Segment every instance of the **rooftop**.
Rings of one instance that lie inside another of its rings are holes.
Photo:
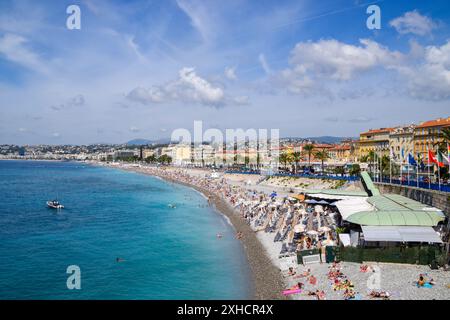
[[[446,118],[441,118],[433,120],[422,122],[419,126],[418,124],[417,128],[424,128],[440,126],[450,126],[450,117]]]

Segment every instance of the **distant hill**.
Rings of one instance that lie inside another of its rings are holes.
[[[149,140],[143,139],[135,139],[131,140],[125,143],[128,145],[147,145],[153,143]]]
[[[126,145],[135,146],[145,145],[162,144],[166,144],[170,142],[170,139],[164,138],[156,140],[138,139],[134,139],[129,141],[125,143]]]
[[[319,143],[331,144],[335,144],[339,143],[344,140],[351,139],[356,139],[352,137],[344,137],[326,136],[320,136],[318,137],[311,137],[305,138],[313,141],[315,141]]]

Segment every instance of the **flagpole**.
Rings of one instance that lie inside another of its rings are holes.
[[[407,183],[409,187],[410,179],[410,172],[409,174],[410,168],[409,160],[408,158],[407,169]]]
[[[439,157],[438,159],[437,169],[438,171],[438,179],[439,191],[441,190],[441,186],[440,175],[440,166]],[[438,148],[437,154],[439,155],[439,150]]]
[[[389,158],[389,170],[390,177],[389,179],[391,185],[392,183],[392,160],[391,158],[392,154],[390,151]]]
[[[438,180],[439,190],[441,190],[441,186],[440,175],[440,167],[441,166],[437,165],[438,175]]]
[[[400,183],[402,186],[402,177],[403,177],[402,175],[402,171],[403,159],[402,155],[400,155]]]
[[[429,150],[427,147],[428,155],[427,154],[428,162],[428,175],[429,185],[429,189],[431,189],[431,183],[430,168],[430,155]]]
[[[450,174],[450,146],[448,142],[447,143],[447,151],[448,151],[447,155],[447,159],[449,167],[448,173]]]
[[[417,161],[416,168],[416,180],[417,188],[419,188],[419,164]]]
[[[382,162],[383,152],[381,151],[380,153],[381,157],[379,158],[380,164],[380,182],[383,182],[383,166]]]

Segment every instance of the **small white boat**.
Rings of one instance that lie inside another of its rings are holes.
[[[56,209],[63,209],[64,207],[63,205],[58,202],[60,201],[54,200],[50,201],[47,201],[47,205],[49,208]]]

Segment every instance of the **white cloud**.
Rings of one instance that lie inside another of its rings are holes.
[[[291,52],[290,63],[292,66],[292,71],[301,75],[313,75],[316,77],[323,77],[338,80],[350,80],[356,75],[378,66],[384,66],[388,67],[399,63],[403,57],[402,53],[392,51],[371,40],[364,39],[360,40],[361,46],[357,46],[343,43],[333,39],[334,40],[321,40],[317,42],[306,42],[298,43]]]
[[[413,10],[415,11],[406,12],[403,16],[395,18],[388,23],[395,28],[398,33],[403,34],[407,34],[409,33],[421,36],[423,36],[431,34],[433,29],[437,28],[437,23],[430,18],[426,16],[421,15],[417,10]]]
[[[340,97],[347,92],[351,92],[352,97],[356,95],[355,89],[334,93],[331,88],[335,89],[344,86],[351,80],[356,78],[362,74],[378,68],[392,69],[404,62],[405,56],[399,52],[390,50],[374,41],[365,39],[360,40],[360,45],[347,44],[333,39],[329,40],[320,40],[316,42],[311,41],[298,43],[291,52],[289,60],[290,67],[278,73],[274,78],[277,86],[281,86],[290,93],[306,96],[321,96],[332,100],[336,95]]]
[[[234,67],[226,67],[224,72],[227,79],[232,80],[237,80],[237,77],[235,71],[236,68]]]
[[[56,138],[60,138],[61,134],[60,136],[60,133],[56,132],[52,134],[52,137]]]
[[[132,132],[135,133],[140,132],[140,129],[134,126],[132,126],[128,129]]]
[[[56,111],[61,111],[59,110],[67,109],[73,107],[79,107],[85,105],[85,99],[83,95],[81,94],[79,94],[69,99],[64,103],[57,105],[52,105],[50,108]]]
[[[248,105],[250,100],[248,96],[239,96],[234,98],[233,98],[231,102],[229,102],[238,105]]]
[[[145,104],[152,103],[158,103],[163,102],[166,98],[166,94],[161,87],[154,86],[148,89],[142,87],[138,87],[132,90],[127,96],[128,99]]]
[[[195,72],[194,68],[183,68],[179,73],[180,80],[174,87],[174,93],[176,96],[179,92],[184,94],[188,98],[194,101],[199,102],[203,104],[219,104],[223,101],[224,93],[222,89],[214,86],[204,79],[198,76]]]
[[[266,74],[270,74],[271,73],[271,69],[266,59],[264,54],[262,53],[260,53],[258,57],[258,59],[260,63],[262,68]]]
[[[165,85],[153,86],[149,88],[138,87],[132,90],[127,96],[128,99],[145,104],[168,102],[169,101],[174,101],[186,103],[194,103],[209,106],[222,106],[226,104],[229,99],[222,88],[214,85],[201,77],[196,73],[194,68],[182,68],[179,72],[179,76],[177,80],[169,82]]]
[[[441,46],[429,46],[424,49],[424,59],[417,66],[405,66],[398,68],[399,73],[403,76],[408,86],[409,93],[414,97],[423,99],[434,100],[450,99],[450,39],[447,43]]]
[[[8,33],[1,37],[0,38],[0,56],[4,57],[8,60],[18,64],[31,70],[43,73],[47,73],[48,71],[44,64],[40,60],[39,56],[27,47],[28,40],[21,36],[9,33]]]
[[[212,29],[213,24],[209,21],[210,19],[207,11],[200,1],[200,3],[194,2],[196,1],[176,0],[177,4],[180,9],[189,17],[191,21],[191,25],[197,30],[205,41],[209,40],[214,37],[214,32]]]

